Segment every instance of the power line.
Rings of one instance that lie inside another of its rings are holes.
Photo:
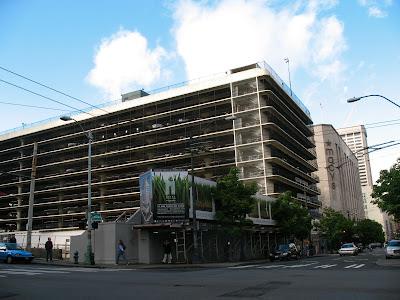
[[[0,104],[4,104],[17,106],[21,106],[35,108],[46,109],[50,110],[63,111],[68,111],[68,112],[71,110],[58,109],[46,107],[38,106],[29,105],[21,104],[12,103],[4,102],[0,102]]]
[[[62,105],[73,109],[79,111],[83,113],[90,114],[88,115],[95,116],[87,112],[84,111],[71,106],[58,101],[43,95],[37,93],[24,88],[6,81],[0,79],[0,81],[8,84],[18,88],[36,95],[44,98]]]
[[[15,75],[39,85],[44,87],[61,94],[65,96],[78,101],[82,103],[86,104],[90,106],[101,110],[107,113],[108,113],[107,111],[103,109],[93,105],[84,101],[69,95],[60,91],[38,82],[21,75],[9,70],[4,68],[0,66],[0,70],[1,69]]]

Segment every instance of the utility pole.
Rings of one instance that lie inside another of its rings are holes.
[[[30,187],[29,206],[28,213],[27,234],[27,238],[26,249],[27,251],[31,251],[31,240],[32,228],[33,208],[34,201],[35,181],[36,172],[37,158],[37,153],[38,143],[34,141],[33,158],[32,163],[31,180]]]

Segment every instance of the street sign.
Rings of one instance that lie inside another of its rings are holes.
[[[92,212],[91,221],[94,222],[100,222],[102,221],[101,214],[97,212]]]

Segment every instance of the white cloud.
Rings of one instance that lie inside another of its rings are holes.
[[[339,78],[339,74],[333,73],[343,71],[346,67],[340,60],[340,55],[346,48],[346,41],[343,36],[343,24],[334,16],[320,17],[318,13],[336,5],[337,1],[312,1],[303,7],[301,0],[278,10],[269,6],[270,2],[258,0],[222,0],[209,6],[208,2],[196,2],[192,0],[180,0],[176,6],[174,15],[175,25],[173,32],[176,42],[178,54],[183,58],[188,78],[191,79],[223,71],[236,67],[264,60],[273,67],[278,74],[287,74],[287,66],[284,62],[285,56],[290,58],[290,69],[293,74],[297,68],[302,67],[315,70],[312,72],[322,80]]]
[[[377,7],[369,7],[368,12],[369,10],[369,16],[371,16],[377,18],[383,18],[387,16],[387,14],[383,12]]]
[[[94,59],[95,66],[89,73],[86,78],[89,83],[99,88],[112,100],[120,98],[121,93],[129,92],[135,89],[139,89],[148,87],[156,80],[165,74],[161,70],[162,60],[168,55],[162,47],[158,46],[153,49],[149,49],[146,38],[137,31],[133,31],[125,30],[121,28],[118,33],[114,34],[110,37],[104,38],[97,50]],[[165,72],[167,77],[169,72]]]
[[[378,18],[384,18],[389,14],[383,9],[386,9],[392,5],[392,0],[358,0],[359,4],[363,7],[366,7],[368,11],[368,15],[371,17]]]

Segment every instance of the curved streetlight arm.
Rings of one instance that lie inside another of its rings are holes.
[[[88,130],[88,134],[86,131],[81,124],[81,123],[74,119],[68,116],[63,116],[59,118],[61,119],[59,120],[66,121],[74,121],[80,126],[82,130],[89,140],[93,140],[93,138],[91,130]]]
[[[358,97],[354,97],[347,100],[348,104],[349,103],[355,102],[363,98],[370,97],[380,97],[390,102],[400,108],[400,105],[385,97],[381,95],[377,95],[375,94],[373,95],[369,95]]]

